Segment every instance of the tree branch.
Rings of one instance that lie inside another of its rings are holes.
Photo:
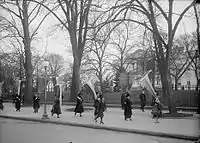
[[[191,4],[185,8],[181,14],[176,22],[172,31],[172,39],[173,39],[178,26],[184,15],[195,3],[195,0],[192,1],[194,2],[191,2]]]

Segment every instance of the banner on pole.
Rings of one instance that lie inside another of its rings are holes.
[[[88,82],[84,84],[84,86],[87,85],[91,91],[93,95],[94,100],[98,98],[97,97],[93,84],[89,81]]]
[[[150,94],[156,98],[157,98],[157,96],[155,91],[153,87],[151,82],[150,81],[150,80],[148,76],[150,72],[153,72],[150,70],[144,75],[145,76],[141,78],[139,84],[140,82],[140,85],[146,89]]]

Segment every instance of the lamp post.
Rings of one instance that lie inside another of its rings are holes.
[[[45,88],[44,99],[44,112],[42,118],[43,119],[49,119],[46,109],[46,98],[47,94],[46,92],[46,88],[47,84],[46,86],[47,73],[46,70],[48,65],[49,65],[48,61],[44,61],[44,65],[43,63],[45,70],[45,85],[44,90]]]

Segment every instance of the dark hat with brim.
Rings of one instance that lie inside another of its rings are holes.
[[[130,94],[128,93],[127,92],[126,97],[130,97]]]

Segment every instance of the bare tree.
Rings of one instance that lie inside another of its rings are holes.
[[[36,19],[38,18],[41,11],[42,11],[42,7],[38,4],[32,5],[32,2],[26,0],[20,1],[21,0],[17,0],[15,1],[5,1],[1,3],[0,7],[7,11],[8,15],[4,17],[4,21],[5,19],[9,25],[15,30],[15,34],[19,39],[22,44],[23,42],[23,46],[25,55],[24,65],[26,78],[25,90],[26,94],[25,98],[25,102],[30,103],[32,102],[32,91],[33,89],[32,84],[33,72],[32,61],[31,46],[31,42],[37,34],[37,32],[41,26],[46,17],[48,16],[49,12],[48,12],[40,19]],[[34,20],[39,20],[38,24],[36,26],[32,32],[30,29],[32,24]],[[39,1],[44,4],[45,0],[44,0]]]
[[[73,72],[72,81],[71,96],[70,100],[74,101],[76,100],[76,96],[78,92],[80,89],[80,70],[81,62],[83,55],[83,53],[85,46],[88,34],[88,32],[92,27],[89,25],[91,24],[89,20],[89,14],[92,7],[97,7],[101,8],[99,5],[98,1],[86,0],[77,1],[77,0],[68,1],[56,0],[54,1],[62,12],[62,14],[61,15],[52,10],[47,6],[35,0],[29,0],[31,1],[40,4],[51,12],[57,19],[60,23],[60,27],[68,32],[72,49],[74,61],[73,62]],[[64,18],[60,18],[62,17],[63,14]]]
[[[108,59],[107,52],[108,46],[110,38],[110,35],[112,31],[111,27],[108,24],[105,28],[98,32],[98,35],[94,29],[91,36],[91,39],[86,49],[85,50],[86,56],[85,60],[82,61],[84,67],[87,67],[86,71],[91,71],[95,72],[96,75],[100,83],[100,87],[101,87],[100,91],[103,92],[104,92],[103,83],[103,75],[105,75],[108,70],[108,64],[106,63],[107,57]]]
[[[166,11],[159,3],[159,1],[153,0],[148,0],[148,2],[142,2],[139,0],[134,0],[136,1],[129,0],[131,1],[117,1],[116,4],[110,9],[115,9],[115,13],[114,13],[108,18],[107,23],[119,21],[121,20],[126,21],[131,21],[139,24],[145,27],[150,31],[153,32],[156,55],[158,63],[159,72],[161,76],[161,79],[165,101],[167,101],[168,107],[170,113],[177,113],[176,105],[172,95],[172,83],[170,74],[169,69],[169,58],[171,53],[172,47],[172,45],[177,28],[180,22],[185,14],[195,3],[195,1],[193,1],[187,6],[184,9],[178,17],[178,18],[174,25],[174,27],[172,23],[173,14],[173,0],[168,0],[168,9],[167,13]],[[161,26],[155,12],[155,8],[158,13],[160,17],[163,17],[163,19],[166,23],[167,33],[167,39],[166,41],[162,35]],[[136,19],[133,15],[133,18],[129,19],[131,18],[125,16],[129,14],[129,12],[131,12],[139,16],[142,19]]]
[[[200,25],[199,27],[200,23],[200,7],[197,3],[195,6],[194,4],[194,8],[196,20],[197,27],[196,31],[197,35],[198,49],[196,55],[196,60],[198,65],[197,66],[197,71],[200,71]],[[197,77],[197,89],[199,93],[200,79],[200,72],[196,74],[199,74],[195,76]],[[198,114],[200,114],[200,104],[198,104]]]
[[[181,35],[176,39],[174,41],[173,46],[171,52],[172,52],[170,57],[169,66],[171,74],[174,78],[175,91],[176,89],[177,91],[178,81],[188,69],[192,66],[192,62],[194,61],[195,55],[195,46],[193,46],[197,43],[191,39],[192,36],[185,34],[187,35]],[[180,54],[181,53],[183,54]]]
[[[191,70],[195,72],[195,74],[197,81],[197,86],[198,88],[199,75],[197,74],[199,74],[198,70],[199,72],[198,66],[199,62],[198,61],[198,51],[197,49],[198,45],[197,36],[195,32],[194,32],[190,35],[185,35],[185,38],[183,44],[184,42],[187,46],[186,45],[186,50],[188,55],[188,59],[189,58],[191,62],[190,69]]]
[[[112,52],[114,53],[109,54],[109,55],[114,57],[115,61],[115,63],[111,63],[112,66],[113,64],[114,69],[118,70],[121,74],[121,72],[126,72],[127,70],[128,65],[129,65],[127,60],[129,59],[127,57],[133,48],[134,48],[132,43],[130,43],[130,39],[131,35],[129,31],[130,31],[130,22],[125,22],[122,24],[114,30],[112,37],[112,39],[110,43],[111,47],[116,50],[116,53]]]
[[[49,74],[52,76],[56,77],[61,76],[59,75],[63,72],[64,68],[64,60],[63,56],[55,53],[50,53],[46,56],[46,60],[50,61],[49,62]]]

